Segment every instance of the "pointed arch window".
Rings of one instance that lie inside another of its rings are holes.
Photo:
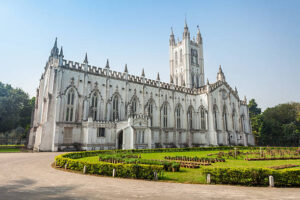
[[[179,129],[181,128],[181,115],[180,106],[177,106],[175,113],[176,111],[176,128]]]
[[[241,131],[244,132],[245,132],[244,121],[244,117],[245,119],[244,115],[241,115]]]
[[[163,107],[163,126],[165,129],[168,125],[168,109],[167,104],[164,104]]]
[[[74,109],[75,94],[74,89],[70,89],[67,95],[67,100],[66,115],[66,121],[69,122],[73,121]]]
[[[178,56],[176,51],[175,54],[175,66],[178,66]]]
[[[148,113],[150,121],[150,126],[153,126],[153,105],[150,101],[148,108]]]
[[[224,127],[225,130],[228,131],[228,127],[227,120],[228,122],[227,117],[227,112],[225,104],[223,108],[223,113]]]
[[[214,107],[213,114],[214,112],[214,120],[215,130],[218,130],[218,117],[217,119],[218,114],[217,111],[218,113],[217,108],[218,107]]]
[[[97,108],[98,104],[97,106],[98,102],[98,96],[96,92],[94,94],[93,92],[91,106],[92,112],[92,116],[94,121],[97,120],[97,110],[98,110]]]
[[[137,114],[137,100],[135,99],[133,99],[132,103],[131,107],[132,105],[132,111],[133,115]]]
[[[194,76],[195,75],[191,74],[192,82],[192,87],[194,87],[195,86],[194,81]]]
[[[235,129],[235,111],[233,111],[232,114],[232,128],[234,132]]]
[[[190,130],[193,129],[193,123],[192,116],[193,118],[192,114],[193,115],[192,113],[192,109],[189,109],[188,114],[188,127]]]
[[[200,117],[201,125],[201,129],[204,130],[206,129],[206,124],[205,115],[205,111],[203,107],[202,107],[200,111]]]
[[[180,49],[180,64],[182,64],[183,60],[182,49]]]
[[[119,119],[119,100],[117,95],[115,95],[113,99],[113,121],[115,121]]]

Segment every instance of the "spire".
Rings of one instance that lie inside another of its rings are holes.
[[[59,52],[59,57],[63,57],[62,58],[64,57],[63,52],[63,47],[61,45],[60,54]]]
[[[198,44],[202,44],[202,37],[200,31],[199,25],[197,25],[198,32],[197,33],[197,42]]]
[[[220,81],[225,82],[225,76],[222,70],[221,64],[219,67],[219,72],[217,74],[217,81]]]
[[[125,64],[125,67],[124,72],[127,73],[128,73],[127,64]]]
[[[245,103],[247,103],[247,99],[245,95],[244,98]]]
[[[235,93],[238,94],[237,88],[235,86]]]
[[[107,58],[106,67],[107,69],[111,68],[109,66],[109,60]]]
[[[87,54],[86,52],[84,62],[82,63],[88,64],[88,59]]]
[[[57,47],[57,38],[56,36],[54,45],[51,51],[51,56],[56,57],[58,57],[59,53],[59,49]]]
[[[173,30],[172,26],[171,29],[170,40],[169,38],[170,45],[175,45],[175,39],[173,31]]]
[[[183,38],[187,38],[186,37],[190,38],[190,34],[188,28],[188,26],[186,20],[186,16],[185,18],[185,24],[184,29]]]
[[[209,85],[209,81],[207,77],[207,85]]]
[[[170,76],[170,83],[173,84],[174,82],[173,83],[173,78],[174,77]]]
[[[157,74],[157,81],[160,81],[159,71]]]
[[[145,77],[145,74],[144,69],[143,67],[141,76],[144,77]]]
[[[57,36],[55,39],[54,48],[57,48]]]
[[[187,21],[186,18],[186,14],[185,17],[185,27],[183,27],[188,29]]]

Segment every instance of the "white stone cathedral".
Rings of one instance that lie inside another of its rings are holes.
[[[78,148],[82,150],[159,148],[188,147],[231,145],[254,145],[254,137],[251,130],[247,100],[240,100],[237,90],[230,87],[227,82],[220,66],[216,82],[210,83],[204,80],[204,66],[202,38],[199,29],[196,39],[191,40],[187,24],[185,24],[182,41],[176,41],[172,30],[170,37],[170,83],[161,82],[158,73],[156,81],[146,78],[143,69],[141,76],[129,75],[126,64],[124,72],[118,72],[111,70],[108,60],[104,68],[99,68],[89,65],[87,55],[82,63],[64,60],[63,49],[59,51],[56,40],[40,80],[40,84],[37,90],[33,123],[29,138],[28,147],[38,151],[58,151]]]

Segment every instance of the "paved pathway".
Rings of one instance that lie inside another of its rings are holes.
[[[0,200],[19,199],[36,199],[40,200],[49,199],[62,199],[66,200],[73,199],[164,199],[221,199],[225,200],[246,199],[286,199],[290,200],[295,199],[300,200],[300,188],[277,188],[255,187],[243,187],[214,185],[184,184],[160,182],[137,180],[104,177],[100,177],[71,173],[54,169],[49,165],[54,161],[54,157],[60,153],[0,153]]]

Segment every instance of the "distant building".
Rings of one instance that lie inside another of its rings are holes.
[[[33,125],[30,134],[28,147],[41,151],[57,151],[69,148],[79,147],[83,150],[153,148],[186,147],[229,145],[254,145],[254,139],[251,129],[247,100],[240,100],[237,89],[232,89],[225,80],[225,76],[220,65],[216,82],[210,83],[204,79],[204,64],[202,39],[199,29],[195,40],[191,40],[187,24],[185,24],[182,41],[176,41],[172,30],[170,37],[170,83],[161,82],[158,73],[156,81],[146,78],[143,69],[141,76],[135,76],[128,73],[127,64],[123,72],[111,71],[108,59],[104,68],[99,68],[89,65],[87,54],[82,64],[64,59],[63,48],[59,51],[56,40],[40,80],[40,84],[37,91]]]

